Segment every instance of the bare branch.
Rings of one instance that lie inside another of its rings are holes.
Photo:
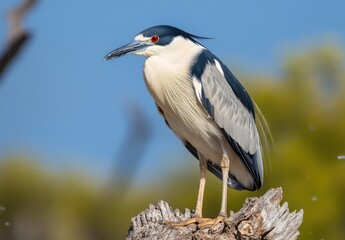
[[[26,0],[19,6],[10,12],[8,16],[9,28],[8,43],[4,51],[0,56],[0,77],[5,69],[18,53],[30,37],[30,33],[24,30],[23,21],[24,16],[29,10],[38,0]]]

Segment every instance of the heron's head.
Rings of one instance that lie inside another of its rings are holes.
[[[161,54],[165,52],[169,52],[169,54],[180,51],[185,51],[185,47],[187,47],[187,44],[198,44],[195,39],[204,39],[203,37],[195,36],[175,27],[170,26],[166,25],[160,25],[158,26],[151,27],[141,32],[135,36],[134,41],[119,48],[107,54],[104,59],[109,60],[120,57],[127,54],[144,55],[142,56],[148,57]]]

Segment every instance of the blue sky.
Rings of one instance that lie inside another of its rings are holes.
[[[131,41],[136,34],[144,29],[154,25],[165,24],[176,26],[194,34],[215,38],[202,43],[227,63],[236,75],[238,67],[255,71],[275,73],[279,71],[279,62],[289,51],[334,38],[343,47],[345,38],[344,1],[339,0],[323,1],[307,0],[273,1],[180,1],[152,0],[144,1],[71,1],[61,0],[59,1],[40,1],[26,19],[26,27],[32,31],[33,37],[20,56],[6,73],[0,87],[0,157],[19,152],[32,154],[42,157],[40,163],[50,167],[61,169],[75,168],[97,176],[106,176],[114,165],[114,159],[128,130],[127,117],[128,107],[133,103],[138,104],[143,109],[152,125],[153,134],[149,142],[149,147],[146,151],[138,178],[147,178],[153,175],[146,170],[153,166],[161,172],[166,172],[171,166],[182,165],[181,157],[189,156],[187,152],[166,126],[160,117],[142,79],[142,68],[144,57],[130,56],[104,63],[103,58],[106,53]],[[20,1],[2,0],[0,4],[0,41],[2,48],[6,42],[7,26],[5,20],[5,12]],[[237,67],[231,68],[231,64]]]

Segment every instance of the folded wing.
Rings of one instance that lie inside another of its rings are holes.
[[[263,168],[259,135],[255,123],[255,113],[253,103],[250,97],[244,88],[225,65],[209,51],[205,50],[199,57],[192,70],[193,81],[195,92],[201,104],[222,130],[229,143],[240,158],[246,168],[253,178],[255,185],[250,190],[260,189],[263,181]]]

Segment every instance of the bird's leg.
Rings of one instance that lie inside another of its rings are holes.
[[[229,171],[230,165],[228,157],[224,154],[223,159],[221,164],[222,174],[222,194],[221,209],[217,218],[205,222],[198,225],[199,229],[211,225],[211,229],[221,222],[225,222],[225,221],[227,217],[227,188],[228,188],[227,184]]]
[[[223,167],[222,165],[222,197],[221,208],[220,212],[218,216],[213,224],[213,226],[214,226],[220,222],[223,221],[225,221],[227,217],[227,192],[228,186],[227,186],[229,170],[230,166],[229,165],[229,161],[227,158],[226,160]]]
[[[197,201],[195,213],[195,217],[192,218],[188,220],[177,223],[168,223],[178,227],[181,226],[186,226],[193,223],[200,223],[198,224],[205,222],[212,220],[213,219],[206,218],[202,218],[202,213],[203,201],[205,186],[206,178],[205,180],[207,169],[207,164],[206,160],[202,154],[198,153],[198,155],[200,166],[200,173],[199,188]]]
[[[207,170],[207,164],[205,158],[199,153],[198,153],[200,164],[200,173],[199,188],[197,201],[195,213],[197,219],[199,219],[199,223],[202,218],[202,213],[203,201],[205,186],[206,180],[205,178]]]

